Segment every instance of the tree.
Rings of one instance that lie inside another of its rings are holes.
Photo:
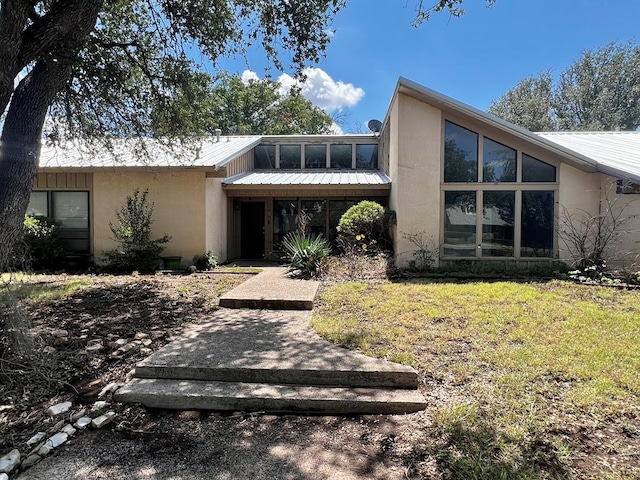
[[[493,102],[488,111],[493,114],[533,131],[574,130],[636,130],[640,125],[640,46],[629,43],[621,45],[612,43],[604,47],[585,51],[575,63],[563,71],[555,83],[550,72],[546,72],[537,77],[528,77],[521,81],[498,100]]]
[[[71,137],[103,138],[108,146],[110,139],[121,137],[148,137],[154,134],[153,112],[160,104],[168,113],[167,118],[179,124],[184,105],[178,92],[192,87],[195,91],[202,86],[201,67],[192,60],[199,52],[214,65],[220,56],[242,53],[248,44],[258,43],[276,68],[282,68],[277,49],[288,52],[292,63],[299,72],[308,61],[319,61],[330,39],[328,24],[346,0],[304,0],[293,2],[286,0],[193,0],[186,2],[166,0],[0,0],[0,115],[3,119],[0,141],[0,265],[6,265],[8,252],[19,234],[36,172],[43,129],[47,120],[46,134],[55,142]],[[23,78],[14,87],[14,79],[23,74]]]
[[[549,70],[536,77],[528,77],[522,80],[512,89],[507,92],[498,101],[494,100],[489,108],[488,112],[508,121],[524,127],[532,131],[545,131],[556,130],[556,124],[554,119],[552,106],[553,94],[553,79],[551,74]]]
[[[257,80],[251,79],[246,84],[236,75],[223,74],[215,84],[208,74],[199,74],[193,81],[181,88],[174,100],[175,104],[181,106],[175,112],[158,105],[153,111],[154,132],[163,134],[178,133],[185,135],[213,134],[218,127],[226,134],[252,134],[275,135],[308,134],[325,134],[330,132],[332,121],[331,117],[302,96],[299,90],[294,88],[287,94],[280,94],[280,84],[270,79]]]

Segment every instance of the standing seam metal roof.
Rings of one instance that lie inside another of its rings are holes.
[[[336,171],[322,170],[299,170],[295,171],[279,170],[277,171],[261,171],[245,172],[223,180],[223,184],[229,186],[286,185],[321,185],[325,186],[336,185],[353,186],[357,185],[372,186],[383,186],[391,184],[391,180],[383,171],[356,171],[340,170]]]

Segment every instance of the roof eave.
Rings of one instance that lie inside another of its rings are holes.
[[[540,137],[532,132],[488,113],[475,108],[400,76],[394,95],[403,93],[442,110],[455,112],[469,117],[480,122],[507,132],[521,139],[566,158],[580,168],[588,172],[598,172],[598,164],[592,159]]]

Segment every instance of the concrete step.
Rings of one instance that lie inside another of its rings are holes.
[[[415,389],[418,385],[418,376],[416,371],[406,366],[379,361],[368,369],[364,364],[341,370],[334,369],[290,368],[264,368],[247,366],[239,368],[221,367],[211,367],[191,365],[157,365],[142,362],[135,368],[135,378],[183,380],[192,380],[257,383],[324,386]],[[381,365],[391,367],[386,369],[381,369]]]
[[[285,267],[264,269],[261,273],[249,279],[237,287],[222,295],[219,301],[219,305],[225,308],[240,309],[244,308],[251,309],[284,310],[312,310],[313,302],[319,286],[319,282],[295,279],[290,278]]]
[[[396,389],[321,387],[294,385],[281,385],[258,383],[217,382],[211,381],[155,379],[134,379],[116,392],[114,400],[125,403],[140,403],[150,408],[278,413],[298,413],[332,415],[355,414],[400,414],[414,412],[426,408],[425,399],[416,390]]]
[[[308,300],[293,299],[259,298],[234,298],[230,296],[228,297],[221,297],[219,300],[219,306],[224,308],[237,309],[255,309],[278,310],[312,310],[313,306],[313,299]]]

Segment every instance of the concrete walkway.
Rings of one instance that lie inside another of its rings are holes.
[[[150,407],[165,408],[285,412],[289,411],[328,414],[363,413],[404,413],[423,409],[426,405],[424,399],[417,391],[417,372],[411,367],[368,357],[332,344],[320,338],[310,327],[311,309],[318,287],[318,282],[289,279],[282,267],[265,267],[262,272],[221,297],[220,304],[231,308],[221,308],[210,320],[190,326],[181,338],[160,349],[137,366],[134,380],[116,393],[117,401],[142,403]]]

